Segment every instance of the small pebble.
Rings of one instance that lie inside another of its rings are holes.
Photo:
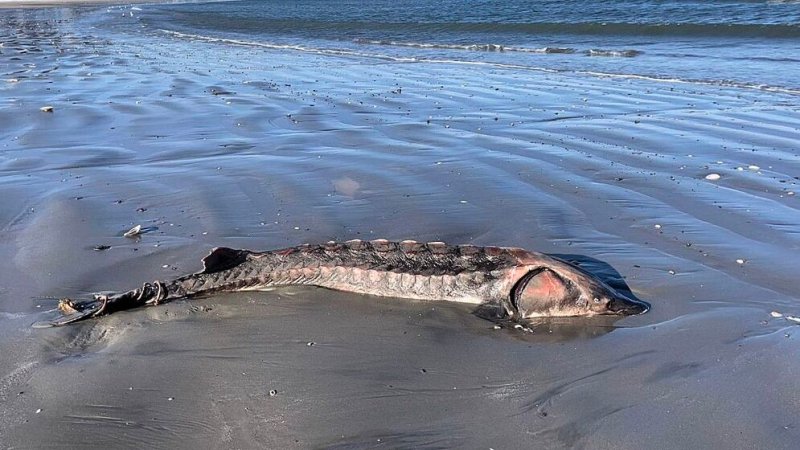
[[[494,325],[493,328],[494,330],[498,330],[502,328],[500,325]]]
[[[669,270],[668,273],[672,275],[674,275],[677,273],[673,270]]]
[[[42,412],[42,409],[40,408],[36,410],[35,413],[38,414]]]
[[[716,173],[711,173],[705,176],[706,181],[707,180],[712,181],[718,181],[721,177],[721,175]]]
[[[739,258],[741,259],[736,259],[736,263],[741,265],[745,263],[746,261],[746,260]]]
[[[756,165],[750,165],[749,164],[748,169],[752,171],[756,171],[760,170],[760,167]]]
[[[93,250],[98,251],[102,251],[112,248],[108,245],[98,245],[93,248]]]
[[[278,391],[273,389],[269,391],[269,396],[276,396]]]
[[[663,228],[661,227],[663,226],[659,224],[655,224],[654,227],[654,228],[659,229]]]
[[[310,347],[315,345],[315,342],[308,342],[307,345],[308,346]]]
[[[792,316],[786,316],[785,318],[790,321],[797,323],[800,323],[800,317]]]
[[[49,106],[44,106],[40,108],[40,111],[44,112],[51,113],[54,111],[54,108],[55,107],[47,105]]]
[[[173,401],[174,399],[174,397],[168,397],[167,400],[169,401]]]
[[[783,316],[780,312],[774,311],[773,311],[770,313],[771,317],[775,318],[779,318]]]

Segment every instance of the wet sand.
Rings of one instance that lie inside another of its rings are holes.
[[[97,31],[87,10],[10,10],[0,16],[3,64],[0,68],[0,261],[0,440],[5,448],[641,448],[794,448],[799,437],[798,325],[771,312],[800,316],[797,298],[800,107],[799,97],[756,90],[521,70],[479,64],[411,63],[232,45],[165,34]],[[60,329],[31,330],[61,298],[122,289],[199,270],[199,259],[214,246],[270,249],[307,242],[380,238],[523,247],[584,260],[609,282],[626,285],[653,308],[647,314],[618,321],[578,320],[536,324],[533,334],[495,329],[465,306],[355,296],[310,288],[223,295],[126,312]],[[151,230],[135,241],[121,235],[137,223]],[[101,14],[124,16],[130,8],[120,7]]]

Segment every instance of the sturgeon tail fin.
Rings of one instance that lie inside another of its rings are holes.
[[[166,286],[160,280],[153,283],[145,283],[142,288],[129,291],[119,294],[108,295],[102,294],[95,295],[93,300],[77,302],[70,299],[60,299],[57,309],[61,316],[54,319],[35,322],[32,326],[36,328],[45,328],[62,326],[84,320],[89,318],[146,305],[155,305],[167,299],[168,295]]]

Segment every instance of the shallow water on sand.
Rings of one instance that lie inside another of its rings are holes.
[[[5,262],[0,277],[0,441],[8,447],[180,447],[503,448],[535,445],[548,448],[751,447],[792,448],[798,437],[797,325],[770,312],[799,315],[796,282],[800,103],[797,96],[740,88],[538,71],[477,64],[409,62],[240,45],[136,29],[136,9],[118,7],[101,10],[46,10],[3,13],[0,76],[0,258]],[[225,295],[128,312],[60,329],[30,330],[59,297],[122,289],[198,270],[200,258],[214,245],[266,249],[308,242],[377,237],[516,246],[593,261],[608,281],[625,284],[653,310],[612,324],[601,321],[538,324],[530,334],[495,329],[465,307],[362,297],[311,289]],[[136,241],[121,236],[136,224],[151,228]],[[106,20],[121,26],[110,32]]]
[[[248,45],[287,48],[313,53],[364,55],[407,61],[455,61],[562,72],[604,73],[619,76],[680,80],[800,93],[795,74],[797,63],[797,40],[800,36],[800,11],[795,2],[736,0],[518,0],[501,4],[483,0],[372,0],[367,8],[362,1],[278,0],[243,0],[232,2],[196,3],[147,7],[137,16],[145,27]]]

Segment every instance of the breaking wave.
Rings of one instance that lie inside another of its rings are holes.
[[[358,44],[390,46],[425,49],[440,49],[490,52],[516,52],[546,54],[571,54],[576,52],[575,48],[567,47],[546,47],[536,48],[512,46],[497,44],[458,44],[436,43],[428,43],[408,42],[389,40],[378,40],[358,38],[353,41]]]
[[[580,51],[572,47],[553,47],[549,46],[540,48],[530,47],[510,46],[498,44],[463,44],[429,43],[407,42],[383,40],[355,39],[354,43],[361,44],[402,47],[424,49],[438,49],[472,51],[489,52],[512,52],[542,54],[573,54],[577,53],[589,56],[623,57],[634,57],[642,54],[643,51],[633,49],[619,50],[593,49],[584,50]]]
[[[604,72],[600,71],[577,69],[558,69],[522,64],[416,56],[400,56],[339,48],[322,48],[293,44],[284,44],[216,37],[186,33],[162,29],[158,31],[177,38],[205,42],[267,49],[296,51],[323,55],[380,59],[397,62],[415,62],[491,66],[502,68],[557,73],[580,73],[592,76],[649,80],[654,82],[683,83],[758,90],[794,95],[800,95],[800,89],[791,87],[777,86],[764,83],[752,83],[723,79],[707,79]],[[518,51],[536,53],[576,53],[591,56],[622,57],[633,57],[644,53],[636,50],[603,50],[593,49],[580,52],[574,51],[546,51],[542,49],[534,49],[520,50],[521,47],[506,47],[498,46],[504,50],[482,50],[486,51]],[[462,50],[478,50],[477,46],[465,45],[398,43],[394,43],[389,45],[414,46],[421,48],[436,48]],[[388,45],[373,42],[361,42],[369,44]]]

